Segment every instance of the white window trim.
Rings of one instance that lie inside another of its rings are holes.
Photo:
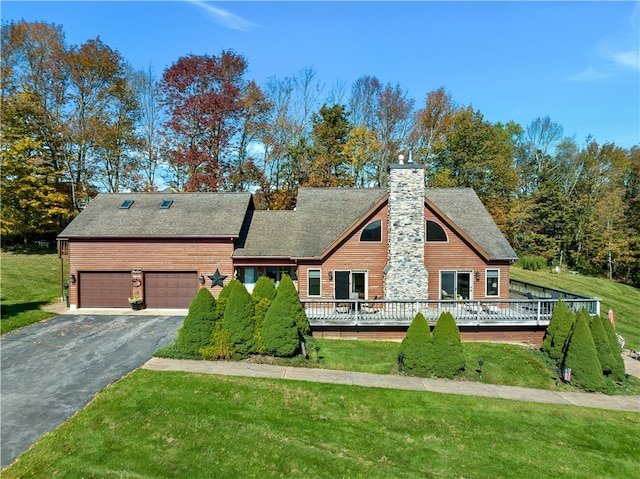
[[[307,270],[307,293],[308,297],[322,297],[322,269],[316,268],[310,268],[308,269]],[[310,292],[310,284],[309,282],[311,278],[310,275],[311,270],[312,271],[318,271],[319,273],[319,282],[320,290],[318,295],[312,295]]]
[[[489,269],[485,269],[485,296],[488,297],[494,298],[499,298],[500,296],[500,269],[498,268],[487,268]],[[495,295],[489,295],[488,292],[487,284],[488,278],[488,272],[491,271],[497,271],[497,294]]]

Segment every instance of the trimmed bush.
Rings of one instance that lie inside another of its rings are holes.
[[[598,354],[598,358],[602,367],[603,374],[610,375],[614,368],[615,362],[611,350],[608,337],[601,320],[600,316],[594,316],[591,320],[589,325],[593,340]]]
[[[183,322],[182,326],[178,331],[178,336],[176,342],[177,349],[182,352],[195,355],[199,355],[200,349],[209,345],[216,321],[220,318],[217,313],[216,301],[208,289],[202,287],[196,295],[190,304],[188,313]]]
[[[613,365],[611,373],[611,378],[619,382],[625,380],[625,367],[624,360],[622,356],[622,349],[619,344],[618,339],[612,324],[607,317],[601,316],[601,321],[606,334],[607,334],[613,361]]]
[[[230,360],[235,354],[230,332],[224,327],[224,321],[217,321],[211,339],[211,345],[201,349],[200,353],[203,359],[210,360]]]
[[[257,281],[252,292],[252,296],[259,298],[265,298],[271,301],[275,298],[276,294],[276,290],[274,282],[270,278],[262,276]]]
[[[432,339],[429,325],[420,311],[415,317],[408,329],[406,335],[401,344],[400,352],[404,354],[404,369],[413,375],[425,377],[431,375],[433,371],[432,352]]]
[[[223,318],[225,328],[229,331],[235,355],[239,357],[245,357],[255,352],[254,327],[254,309],[251,297],[242,283],[238,282],[233,288],[228,298],[228,302],[225,309]]]
[[[219,317],[222,318],[224,317],[224,312],[230,295],[233,289],[237,286],[243,284],[238,280],[234,279],[225,285],[220,292],[217,299],[217,312]]]
[[[285,275],[276,289],[277,293],[265,316],[262,333],[262,338],[266,354],[284,357],[289,357],[295,354],[300,348],[300,341],[304,335],[308,334],[310,330],[308,320],[300,302],[298,294],[291,279]]]
[[[604,377],[602,374],[602,367],[599,361],[597,351],[589,327],[583,315],[578,315],[576,319],[576,323],[569,342],[564,363],[564,367],[571,369],[571,383],[578,387],[587,391],[601,391],[604,387]]]
[[[542,344],[541,349],[548,357],[552,359],[557,367],[561,366],[565,355],[568,342],[576,318],[563,301],[558,301],[553,313]]]
[[[254,336],[256,352],[260,354],[264,354],[265,350],[262,338],[262,333],[265,316],[271,304],[271,300],[267,298],[252,295],[252,298],[254,306],[254,315],[253,319],[254,325]]]
[[[434,328],[432,337],[433,347],[433,372],[438,377],[453,378],[465,371],[465,359],[460,336],[459,330],[451,313],[446,312],[441,314]]]

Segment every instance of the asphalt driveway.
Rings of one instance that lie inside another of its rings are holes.
[[[0,415],[0,461],[2,469],[10,464],[44,434],[54,429],[91,401],[97,392],[146,362],[156,350],[171,343],[175,338],[185,316],[119,315],[92,315],[72,314],[57,316],[49,320],[19,329],[1,337]]]

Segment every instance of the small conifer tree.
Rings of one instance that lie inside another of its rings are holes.
[[[291,279],[285,275],[276,289],[277,293],[265,316],[263,325],[262,336],[265,352],[276,356],[287,357],[294,355],[300,347],[300,341],[304,335],[309,333],[310,329],[306,314],[300,303],[299,296]]]
[[[617,381],[623,381],[625,378],[625,367],[624,360],[622,356],[622,350],[614,329],[609,319],[605,317],[601,317],[602,324],[607,335],[608,336],[610,348],[613,360],[613,365],[611,373],[612,378]]]
[[[432,351],[432,339],[429,325],[422,314],[418,312],[408,329],[406,335],[401,344],[400,353],[404,354],[403,364],[406,371],[416,376],[427,377],[433,372]]]
[[[220,292],[217,299],[217,313],[220,318],[224,318],[224,312],[230,295],[233,289],[237,286],[242,284],[239,280],[235,279],[226,284]]]
[[[223,319],[225,328],[229,331],[232,343],[236,356],[245,357],[255,352],[254,327],[254,309],[251,297],[242,283],[238,282],[233,288],[228,298],[228,302],[225,309]]]
[[[253,289],[252,296],[260,298],[265,298],[271,301],[275,298],[276,294],[276,290],[274,282],[269,277],[261,276],[257,281]]]
[[[199,355],[199,350],[209,344],[215,324],[219,317],[217,316],[216,301],[207,288],[201,288],[196,295],[190,304],[188,313],[183,322],[182,326],[178,331],[178,336],[176,342],[177,349],[182,352],[195,355]]]
[[[561,366],[566,351],[566,347],[576,318],[563,301],[558,301],[553,313],[542,344],[541,350],[550,358],[554,361],[557,366]]]
[[[271,300],[267,298],[252,295],[252,299],[254,304],[254,315],[253,319],[254,323],[254,336],[256,352],[260,354],[264,354],[265,350],[262,338],[262,333],[265,316],[271,304]]]
[[[434,361],[433,369],[434,373],[437,377],[453,378],[463,372],[465,368],[465,359],[459,330],[451,312],[444,312],[440,316],[434,328],[432,337]]]
[[[217,321],[211,339],[210,345],[203,348],[200,351],[202,358],[208,360],[229,360],[234,357],[235,351],[234,351],[230,332],[224,327],[224,321]]]
[[[602,368],[598,358],[598,354],[587,322],[583,315],[578,315],[576,319],[576,323],[567,348],[564,366],[571,369],[571,383],[587,391],[601,391],[604,387],[604,378],[602,374]]]
[[[589,325],[593,340],[598,354],[598,358],[602,367],[603,374],[610,375],[615,367],[615,361],[611,349],[608,336],[605,330],[600,315],[592,317]]]

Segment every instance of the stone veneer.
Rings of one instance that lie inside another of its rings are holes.
[[[391,300],[428,299],[428,274],[424,261],[425,222],[424,211],[424,165],[409,164],[394,164],[389,166],[388,187],[389,191],[388,208],[388,262],[384,270],[384,297]]]

